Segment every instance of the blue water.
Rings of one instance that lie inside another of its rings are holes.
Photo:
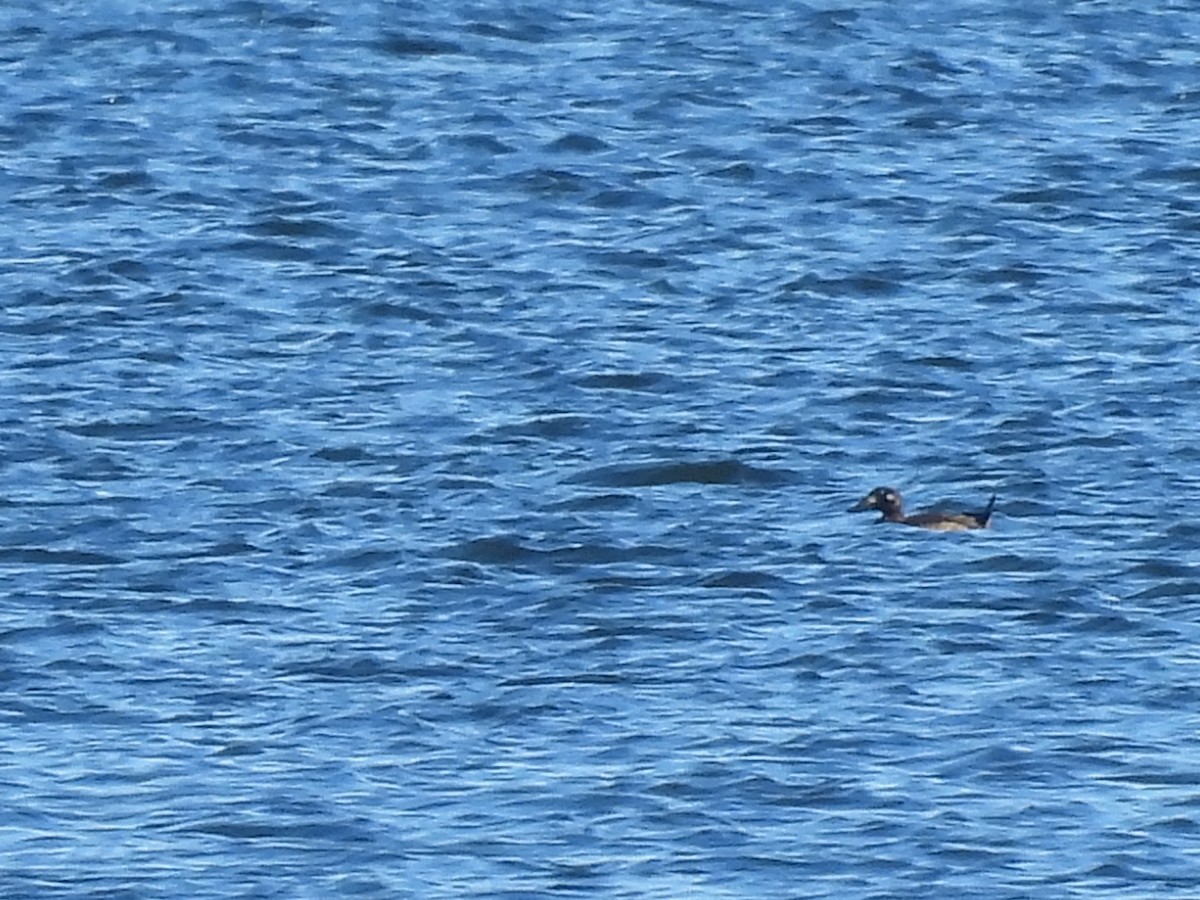
[[[0,9],[0,231],[2,400],[0,897],[271,897],[1196,898],[1200,881],[1200,340],[1200,16],[1189,2],[548,3],[15,2]],[[901,488],[914,506],[1000,502],[993,531],[951,535],[877,524],[845,509],[879,483]]]

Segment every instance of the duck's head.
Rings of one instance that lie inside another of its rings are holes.
[[[886,519],[896,519],[903,518],[902,497],[898,491],[889,487],[877,487],[848,510],[854,512],[874,509],[880,511]]]

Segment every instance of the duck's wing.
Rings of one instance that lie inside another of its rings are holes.
[[[960,531],[977,529],[983,527],[974,517],[968,514],[954,514],[935,512],[923,512],[907,516],[903,520],[905,524],[937,531]]]

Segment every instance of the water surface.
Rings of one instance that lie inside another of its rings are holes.
[[[0,675],[5,687],[0,888],[9,897],[930,897],[1194,897],[1200,822],[1197,486],[1200,187],[1196,18],[1188,5],[937,3],[785,4],[776,9],[738,3],[567,4],[191,3],[150,10],[135,4],[15,3],[0,12],[3,349]],[[1000,493],[994,530],[950,535],[875,525],[844,510],[876,484],[899,486],[914,505],[977,506]]]

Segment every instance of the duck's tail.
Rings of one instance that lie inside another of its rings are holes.
[[[984,528],[988,527],[989,522],[993,512],[997,498],[997,494],[993,493],[986,508],[976,516],[980,523],[980,527]]]

